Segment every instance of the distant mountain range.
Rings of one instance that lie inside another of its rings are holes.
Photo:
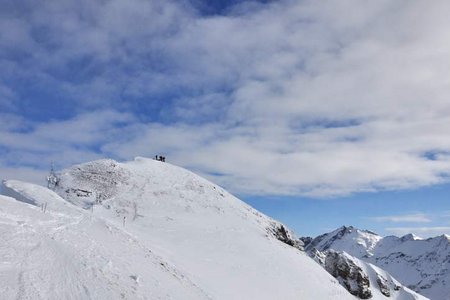
[[[444,235],[427,239],[421,239],[411,234],[400,237],[390,236],[382,237],[373,232],[344,226],[333,231],[314,238],[300,238],[304,243],[305,251],[312,257],[321,264],[332,274],[333,270],[326,262],[339,255],[341,260],[351,261],[364,266],[375,266],[388,272],[402,284],[415,291],[433,300],[450,300],[450,236]]]

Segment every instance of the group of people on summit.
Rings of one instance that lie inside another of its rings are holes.
[[[165,158],[166,160],[165,156],[160,156],[156,155],[155,158],[155,160],[163,162],[165,162]]]

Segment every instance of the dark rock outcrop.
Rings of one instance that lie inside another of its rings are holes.
[[[304,250],[304,243],[299,239],[295,237],[295,235],[282,224],[273,222],[272,227],[268,228],[269,233],[275,237],[275,238],[284,243],[288,245],[298,249],[302,251]]]
[[[377,283],[382,294],[387,297],[391,297],[389,296],[391,295],[389,285],[387,279],[382,276],[379,274],[377,274]]]
[[[372,293],[370,289],[370,282],[367,274],[358,266],[350,259],[342,253],[331,250],[327,251],[324,266],[327,271],[333,276],[340,281],[343,285],[351,294],[356,296],[362,299],[368,299],[372,297]]]
[[[298,238],[303,242],[305,248],[309,246],[308,245],[313,241],[313,238],[311,237],[302,237]]]

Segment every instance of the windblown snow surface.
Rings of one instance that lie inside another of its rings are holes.
[[[326,271],[301,251],[278,240],[273,232],[280,224],[248,206],[219,187],[181,168],[149,159],[138,158],[131,162],[121,163],[110,160],[102,160],[76,166],[62,172],[60,182],[55,192],[44,187],[17,181],[3,181],[2,192],[5,196],[0,196],[0,299],[314,299],[355,299]]]
[[[324,234],[315,238],[305,247],[310,254],[313,249],[320,251],[334,250],[347,253],[366,262],[377,266],[388,272],[404,285],[433,300],[450,300],[450,236],[444,235],[427,239],[422,239],[411,234],[400,237],[390,236],[382,237],[373,232],[344,226],[332,232]]]

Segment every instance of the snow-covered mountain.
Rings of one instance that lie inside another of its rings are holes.
[[[382,237],[372,232],[344,226],[332,232],[317,237],[311,240],[302,239],[308,242],[305,249],[313,257],[317,251],[321,253],[332,250],[346,253],[363,261],[377,266],[387,271],[404,285],[434,300],[450,300],[450,237],[444,235],[427,239],[421,239],[411,234],[399,238],[394,236]]]
[[[0,291],[4,299],[355,299],[343,286],[345,276],[353,284],[352,278],[344,275],[348,262],[341,253],[333,259],[328,253],[326,266],[336,271],[335,278],[302,251],[302,242],[285,226],[253,209],[218,186],[182,168],[150,159],[138,158],[131,162],[121,163],[111,160],[101,160],[75,166],[59,173],[54,191],[32,184],[11,180],[3,182],[0,200],[0,235],[4,241],[0,244]],[[368,276],[372,300],[387,299],[382,286],[375,282],[382,271],[356,261],[356,270],[352,264],[350,274],[357,274],[361,267]],[[426,299],[403,287],[385,274],[390,299]]]
[[[2,299],[355,299],[336,280],[299,249],[299,243],[287,228],[248,206],[219,187],[186,170],[151,159],[138,158],[132,162],[120,163],[110,160],[102,160],[76,166],[62,172],[55,192],[44,187],[17,181],[3,181],[2,192],[5,196],[0,196],[0,291]]]

